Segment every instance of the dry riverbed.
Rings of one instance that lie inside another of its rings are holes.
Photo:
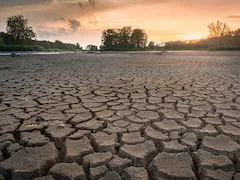
[[[200,51],[196,52],[172,52],[168,55],[160,55],[160,53],[116,53],[82,54],[42,55],[24,55],[15,58],[0,56],[0,179],[22,180],[26,179],[49,180],[55,179],[126,180],[158,180],[179,179],[192,180],[199,179],[240,180],[240,52],[211,52]]]

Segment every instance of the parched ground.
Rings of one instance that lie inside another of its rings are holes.
[[[199,52],[174,52],[164,56],[157,53],[121,53],[46,55],[25,55],[17,58],[5,57],[0,58],[0,179],[26,180],[35,178],[39,180],[66,179],[77,180],[95,179],[108,180],[212,180],[240,180],[240,52]]]

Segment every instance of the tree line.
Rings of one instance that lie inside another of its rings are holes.
[[[145,32],[145,30],[137,28],[136,29],[132,29],[132,27],[124,27],[120,29],[108,29],[103,31],[102,34],[102,44],[100,49],[103,50],[110,50],[114,51],[121,50],[119,51],[132,50],[142,50],[146,48],[147,40],[147,35]]]
[[[227,23],[217,21],[212,23],[208,25],[209,32],[209,36],[205,39],[196,40],[178,41],[174,41],[166,42],[162,44],[156,44],[151,40],[147,46],[147,35],[143,29],[134,29],[133,31],[131,27],[124,27],[121,29],[107,29],[102,32],[102,43],[101,50],[111,50],[115,51],[120,50],[157,50],[155,51],[162,50],[204,50],[208,49],[223,50],[223,49],[228,50],[240,50],[240,29],[232,31]]]
[[[120,29],[108,29],[103,31],[102,34],[100,50],[107,51],[117,51],[146,50],[198,50],[202,49],[229,50],[240,50],[240,29],[234,30],[232,31],[228,25],[228,24],[219,21],[208,24],[209,34],[208,38],[198,40],[178,41],[174,41],[166,42],[162,44],[156,44],[151,40],[147,46],[148,37],[144,29],[137,28],[132,30],[132,27],[124,27]],[[58,40],[54,42],[46,41],[40,41],[36,40],[36,34],[28,24],[28,20],[23,17],[22,15],[7,17],[7,23],[6,32],[0,32],[0,51],[33,50],[41,51],[46,50],[73,50],[82,49],[79,44],[64,43]],[[97,46],[91,45],[87,49],[97,50]]]
[[[0,51],[4,51],[25,50],[56,50],[73,50],[82,49],[79,44],[64,43],[58,40],[54,42],[46,41],[42,41],[36,40],[36,34],[28,24],[28,20],[23,17],[25,16],[19,15],[16,16],[8,17],[7,20],[6,34],[5,32],[0,32]]]
[[[231,30],[231,29],[228,24],[223,22],[218,21],[216,22],[212,22],[212,23],[208,25],[209,33],[209,34],[208,38],[204,39],[197,40],[179,41],[174,41],[168,42],[165,44],[165,48],[169,50],[203,50],[207,49],[212,50],[240,50],[240,28],[236,30]]]

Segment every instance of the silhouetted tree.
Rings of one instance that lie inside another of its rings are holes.
[[[223,22],[217,21],[216,23],[212,22],[212,23],[208,25],[209,33],[209,37],[219,37],[227,35],[229,35],[230,29],[230,27],[228,26],[229,25]]]
[[[0,37],[0,46],[2,45],[6,45],[5,44],[1,36]]]
[[[91,51],[98,51],[98,47],[94,45],[88,45],[86,48],[86,50]]]
[[[234,36],[239,36],[240,38],[240,28],[235,31],[233,33]]]
[[[131,44],[132,28],[130,27],[123,27],[123,28],[119,30],[119,35],[118,33],[119,41],[119,45],[120,49],[127,50],[130,48],[131,48]]]
[[[156,44],[152,41],[150,41],[148,45],[148,49],[150,49],[150,50],[154,49],[155,45]]]
[[[39,41],[38,45],[39,45],[45,48],[46,49],[50,49],[51,48],[50,43],[49,41]]]
[[[147,41],[147,35],[144,30],[140,29],[134,29],[131,36],[131,40],[132,44],[135,49],[142,49],[146,47]]]
[[[108,30],[104,30],[102,34],[102,45],[104,50],[112,50],[116,49],[116,48],[119,43],[118,39],[119,37],[117,32],[115,31],[117,30],[111,29],[106,29]]]
[[[0,32],[0,38],[1,36],[3,40],[6,45],[13,45],[14,43],[14,38],[10,35],[4,32]]]
[[[133,31],[131,27],[124,27],[121,29],[108,29],[103,31],[102,36],[102,41],[101,50],[131,50],[144,49],[146,46],[147,40],[147,36],[144,30],[140,29],[134,29]]]
[[[0,32],[0,45],[2,46],[0,50],[20,50],[18,51],[24,50],[22,51],[27,50],[31,51],[34,50],[41,51],[45,49],[54,49],[73,50],[80,49],[80,46],[78,42],[75,46],[75,44],[68,43],[64,43],[58,40],[54,42],[46,41],[38,41],[34,38],[36,38],[36,34],[33,32],[32,28],[28,26],[28,20],[23,17],[25,16],[19,15],[17,16],[13,16],[8,18],[7,21],[7,33],[3,32]],[[13,45],[23,45],[25,46],[11,46]],[[26,47],[25,45],[28,45],[32,47]]]
[[[36,34],[33,32],[32,27],[28,26],[28,20],[23,17],[25,16],[19,15],[15,16],[9,17],[7,19],[7,25],[6,30],[9,35],[13,36],[15,40],[17,40],[16,44],[17,43],[18,43],[22,44],[25,40],[30,39],[36,38]]]
[[[58,40],[56,40],[55,43],[57,47],[57,48],[61,49],[65,49],[64,43]]]
[[[80,44],[78,43],[76,43],[76,47],[77,49],[81,49]]]
[[[57,49],[57,45],[53,42],[49,42],[50,44],[51,49]]]

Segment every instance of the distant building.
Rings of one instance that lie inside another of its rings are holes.
[[[86,50],[90,52],[94,51],[98,51],[98,47],[94,45],[88,45],[86,48]]]

